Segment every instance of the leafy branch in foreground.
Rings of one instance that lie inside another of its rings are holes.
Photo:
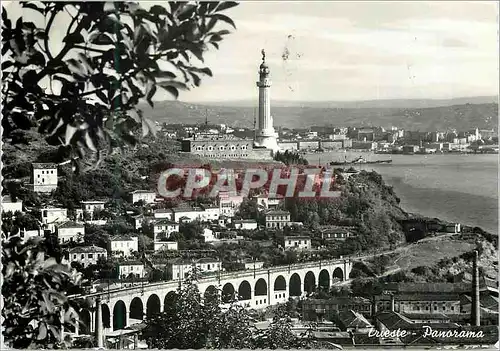
[[[62,332],[75,327],[77,322],[77,306],[67,298],[66,294],[78,292],[81,276],[67,265],[61,264],[61,257],[58,253],[57,242],[48,238],[33,237],[26,242],[22,242],[19,236],[12,236],[8,239],[2,240],[2,269],[3,281],[2,288],[3,304],[2,313],[3,319],[2,332],[8,345],[16,349],[33,348],[57,348],[64,347],[67,341]]]
[[[74,160],[97,154],[101,157],[99,151],[137,142],[131,130],[141,126],[144,136],[155,131],[156,125],[145,118],[136,105],[144,99],[153,107],[153,99],[160,88],[177,98],[180,91],[201,85],[201,76],[212,76],[211,69],[202,66],[205,52],[211,47],[218,48],[223,37],[230,33],[221,23],[225,23],[235,28],[234,21],[221,12],[238,5],[234,2],[168,2],[168,6],[155,5],[146,10],[137,2],[84,2],[26,1],[19,4],[33,21],[27,21],[21,17],[14,22],[2,7],[2,71],[4,83],[2,89],[2,122],[4,141],[23,142],[18,131],[35,128],[44,136],[49,144],[60,146]],[[61,38],[54,24],[56,20],[68,22],[67,29]],[[34,23],[45,23],[42,27]]]

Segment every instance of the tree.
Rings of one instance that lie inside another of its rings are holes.
[[[196,62],[203,62],[204,53],[210,45],[217,48],[224,35],[231,33],[219,25],[222,21],[234,27],[234,22],[221,12],[238,4],[233,2],[169,2],[167,8],[156,4],[146,10],[137,2],[45,2],[25,1],[20,5],[30,12],[33,22],[19,18],[14,24],[4,7],[2,13],[2,71],[4,82],[2,90],[3,137],[11,142],[24,142],[22,137],[13,138],[19,131],[37,128],[50,144],[59,146],[61,158],[71,157],[75,170],[80,170],[80,161],[91,153],[94,159],[102,159],[104,147],[112,148],[137,141],[131,129],[142,126],[143,137],[156,131],[155,124],[146,119],[137,105],[142,99],[155,106],[152,100],[160,87],[177,98],[180,91],[200,85],[202,75],[213,75],[209,67],[198,67]],[[62,43],[54,43],[55,19],[65,17],[68,24]]]
[[[146,340],[149,348],[178,348],[182,349],[191,348],[204,348],[206,341],[208,326],[200,293],[197,286],[194,282],[194,278],[190,276],[184,285],[178,289],[174,297],[166,307],[164,312],[150,317],[146,321],[147,326],[143,331],[142,338]]]
[[[17,237],[2,241],[2,266],[3,282],[2,286],[3,306],[2,313],[3,317],[2,332],[8,346],[18,349],[31,348],[56,348],[64,346],[65,341],[61,337],[62,328],[66,329],[75,326],[77,322],[76,304],[66,298],[66,293],[78,293],[81,275],[67,266],[60,263],[61,257],[57,257],[54,252],[57,251],[48,238],[31,238],[25,244]]]
[[[257,336],[256,343],[257,348],[266,348],[275,349],[282,348],[286,349],[302,347],[300,340],[292,331],[292,324],[291,319],[287,311],[287,307],[284,305],[279,305],[275,310],[275,314],[271,323],[267,329]]]
[[[237,213],[236,213],[240,218],[245,219],[257,219],[258,217],[259,209],[256,201],[250,200],[252,199],[245,198],[241,204],[240,205]]]

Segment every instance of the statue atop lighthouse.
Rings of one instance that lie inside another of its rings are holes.
[[[259,80],[256,84],[259,89],[259,99],[258,122],[254,144],[258,147],[263,147],[275,151],[279,150],[277,142],[278,134],[274,131],[273,120],[270,109],[270,90],[271,84],[269,67],[265,61],[266,56],[263,48],[262,50],[262,62],[259,68]]]

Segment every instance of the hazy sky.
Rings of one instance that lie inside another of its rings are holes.
[[[442,98],[498,94],[498,74],[497,7],[496,2],[365,2],[248,2],[228,11],[239,29],[223,42],[220,50],[208,53],[206,63],[213,68],[214,78],[205,80],[202,87],[184,95],[184,100],[224,100],[257,98],[256,82],[261,47],[267,50],[273,82],[272,98],[288,100],[358,100],[384,98]],[[281,58],[286,47],[291,54],[286,62]]]
[[[220,49],[207,52],[205,62],[212,70],[215,77],[205,77],[201,87],[181,93],[180,99],[186,101],[212,101],[258,99],[256,83],[262,48],[266,50],[273,83],[271,90],[272,98],[283,100],[355,100],[405,98],[446,98],[498,94],[498,76],[497,3],[493,1],[485,2],[422,2],[353,2],[244,2],[226,13],[235,21],[237,29],[222,42]],[[286,50],[289,54],[285,61],[282,57]]]

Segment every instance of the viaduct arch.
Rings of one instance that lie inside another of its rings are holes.
[[[349,277],[352,266],[351,260],[341,260],[322,262],[314,262],[255,270],[240,271],[220,274],[201,278],[197,284],[204,301],[213,301],[219,299],[224,304],[236,299],[238,304],[249,307],[258,309],[285,302],[291,297],[299,297],[318,289],[326,290]],[[91,294],[86,297],[97,297],[101,298],[102,327],[106,330],[117,330],[138,322],[166,310],[175,303],[176,292],[181,282],[176,280],[126,288]],[[95,312],[92,310],[80,312],[81,332],[85,333],[92,332],[95,328]]]

